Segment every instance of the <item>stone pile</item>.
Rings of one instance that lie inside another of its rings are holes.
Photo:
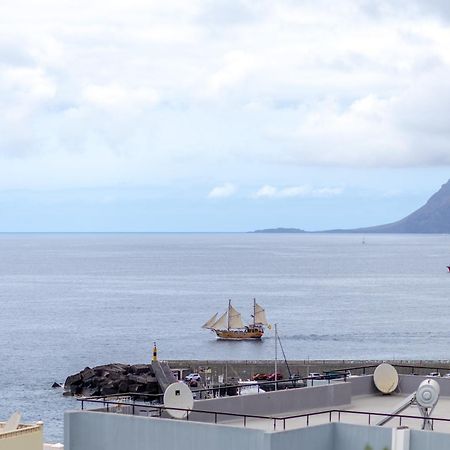
[[[101,396],[114,394],[129,393],[159,394],[159,386],[150,364],[129,365],[117,363],[113,363],[92,368],[88,367],[76,374],[68,376],[64,385],[65,395]]]

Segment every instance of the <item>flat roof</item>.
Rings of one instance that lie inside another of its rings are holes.
[[[390,414],[409,396],[397,394],[389,395],[375,394],[354,396],[350,405],[342,405],[328,408],[331,410],[341,410],[350,412],[340,412],[334,411],[330,414],[326,408],[305,411],[305,410],[292,411],[287,414],[274,415],[273,417],[302,416],[290,418],[283,421],[277,420],[275,426],[273,419],[253,418],[246,418],[245,427],[265,430],[266,431],[278,431],[289,430],[324,424],[332,422],[337,422],[361,425],[374,425],[385,416],[379,416],[374,414]],[[440,397],[436,407],[430,417],[449,419],[448,422],[437,420],[433,421],[434,431],[450,433],[450,397]],[[413,429],[422,429],[423,419],[406,418],[402,416],[400,424],[400,417],[395,417],[382,426],[392,428],[400,426],[406,426]],[[410,405],[398,415],[405,416],[422,416],[416,405]],[[223,421],[221,424],[240,427],[244,427],[242,418]]]

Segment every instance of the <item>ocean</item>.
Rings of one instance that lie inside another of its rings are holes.
[[[62,390],[50,388],[54,381],[63,382],[67,376],[84,368],[110,362],[146,363],[150,361],[153,341],[157,341],[160,359],[273,359],[274,338],[271,332],[260,342],[221,342],[201,326],[213,313],[224,311],[229,300],[249,320],[253,297],[265,308],[270,322],[277,323],[287,359],[448,359],[450,336],[450,275],[445,267],[450,261],[450,235],[269,234],[119,234],[0,234],[0,343],[1,347],[0,390],[0,420],[6,420],[13,411],[22,411],[24,421],[44,420],[46,442],[63,441],[63,411],[80,407],[73,398],[62,397]]]

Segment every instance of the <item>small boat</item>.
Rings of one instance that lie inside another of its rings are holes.
[[[217,338],[228,340],[250,340],[261,339],[265,330],[265,326],[270,327],[265,314],[265,310],[261,306],[257,304],[254,298],[252,321],[249,325],[244,325],[240,314],[231,304],[231,300],[229,300],[228,309],[217,319],[217,313],[212,316],[201,328],[209,329],[215,332]]]
[[[446,266],[449,272],[450,272],[450,266]]]

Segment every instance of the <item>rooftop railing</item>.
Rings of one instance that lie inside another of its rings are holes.
[[[344,422],[343,416],[348,415],[363,417],[367,417],[367,425],[373,425],[374,418],[385,418],[398,419],[398,426],[403,426],[406,420],[416,420],[423,422],[424,416],[401,414],[392,414],[381,412],[374,412],[354,410],[338,409],[330,409],[322,411],[280,416],[255,415],[251,414],[243,414],[221,411],[212,411],[197,409],[189,409],[169,407],[158,405],[141,404],[136,402],[116,401],[112,401],[97,399],[80,399],[83,410],[85,402],[100,404],[104,407],[93,411],[105,412],[109,412],[142,416],[145,411],[148,417],[159,418],[163,417],[170,418],[170,416],[164,414],[164,412],[173,411],[180,411],[185,412],[185,421],[204,422],[196,418],[192,419],[192,415],[204,415],[209,418],[209,422],[220,423],[226,423],[231,426],[234,420],[237,426],[248,427],[251,420],[264,420],[270,423],[271,427],[274,431],[286,430],[287,426],[294,421],[304,420],[303,425],[307,427],[311,425],[312,418],[317,417],[326,417],[319,423]],[[438,417],[429,418],[433,430],[435,423],[441,423],[450,424],[450,418]],[[293,427],[297,429],[298,425]]]
[[[389,364],[397,368],[404,369],[408,369],[409,374],[418,375],[422,372],[427,371],[440,373],[442,372],[446,372],[450,373],[450,367],[428,365],[406,364],[391,362]],[[338,373],[345,373],[358,371],[363,375],[370,373],[372,375],[373,371],[369,371],[369,369],[375,369],[380,364],[367,364],[369,365],[355,366],[351,366],[322,372],[325,374]],[[422,373],[421,375],[427,375]]]

